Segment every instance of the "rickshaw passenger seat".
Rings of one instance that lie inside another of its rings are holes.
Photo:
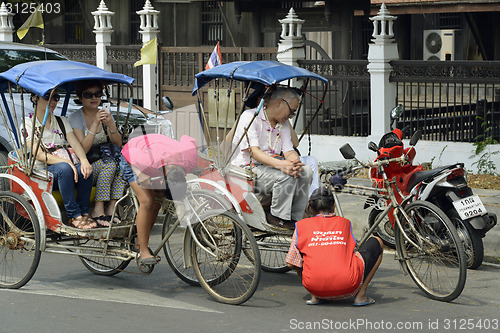
[[[52,194],[57,203],[60,208],[64,208],[63,200],[59,190],[54,190],[53,189]],[[10,158],[14,161],[12,162],[18,162],[18,155],[17,151],[14,150],[9,153]],[[95,200],[96,188],[94,185],[92,188],[91,196],[90,201],[91,199],[91,205],[95,204]],[[38,173],[42,174],[46,173],[44,169],[34,169],[34,172],[38,172]],[[76,189],[75,191],[75,196],[76,194]]]
[[[248,169],[243,168],[232,164],[228,164],[226,167],[226,171],[229,175],[237,177],[241,179],[252,180],[256,179],[256,174]]]
[[[60,208],[64,208],[63,200],[59,190],[53,190],[52,193],[53,197],[55,198],[57,203]],[[92,189],[90,200],[91,205],[93,205],[95,204],[95,200],[96,188],[97,187],[93,186]],[[75,191],[75,196],[77,196],[76,189]]]

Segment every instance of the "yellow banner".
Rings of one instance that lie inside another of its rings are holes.
[[[135,63],[134,62],[134,67],[147,64],[156,64],[157,58],[157,37],[155,37],[155,38],[145,43],[143,47],[141,49],[141,59]]]
[[[17,31],[17,36],[18,34],[19,39],[23,39],[28,32],[30,28],[35,27],[39,28],[44,29],[44,25],[42,15],[42,11],[41,13],[40,8],[42,5],[41,3],[36,9],[28,18],[23,24]]]

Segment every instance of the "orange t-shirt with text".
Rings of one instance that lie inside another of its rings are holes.
[[[352,234],[351,224],[349,220],[338,216],[319,216],[304,219],[296,223],[297,241],[296,246],[302,255],[303,261],[302,282],[305,288],[312,294],[319,297],[332,297],[349,296],[363,283],[364,261],[354,253],[356,242]]]

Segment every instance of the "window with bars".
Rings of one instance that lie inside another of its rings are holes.
[[[140,32],[140,18],[138,14],[136,12],[143,9],[143,5],[144,4],[139,1],[135,0],[129,0],[130,6],[130,32],[129,36],[130,40],[130,44],[134,45],[141,44],[142,44],[142,38]]]
[[[283,9],[287,9],[294,8],[294,9],[303,8],[303,3],[299,1],[293,1],[289,2],[282,2],[282,7]]]
[[[461,27],[460,23],[461,21],[461,13],[440,13],[439,16],[439,23],[440,29],[460,29]]]
[[[361,20],[361,38],[362,42],[361,47],[361,59],[367,59],[368,53],[369,43],[371,42],[373,31],[373,23],[370,21],[368,16],[363,16]]]
[[[223,22],[222,15],[218,6],[217,1],[203,1],[202,4],[202,35],[203,33],[202,42],[203,45],[214,45],[219,41],[223,41],[224,36],[223,33]]]
[[[64,23],[65,39],[65,43],[70,44],[83,44],[84,38],[83,34],[84,30],[84,26],[82,10],[78,1],[70,0],[65,0],[64,3],[65,8],[64,15]]]

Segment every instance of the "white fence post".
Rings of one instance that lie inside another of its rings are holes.
[[[136,12],[140,17],[140,26],[143,44],[155,38],[159,32],[158,23],[158,19],[159,11],[154,9],[150,1],[146,0],[145,4],[142,10]],[[158,109],[156,94],[157,89],[156,84],[156,76],[155,69],[157,65],[151,64],[142,65],[143,69],[143,106],[148,109],[155,111],[159,110]]]
[[[399,59],[397,45],[394,41],[393,23],[396,17],[391,15],[386,8],[385,4],[382,4],[379,13],[374,17],[370,18],[373,22],[374,30],[372,35],[374,43],[369,43],[368,60],[368,72],[370,73],[371,91],[371,133],[370,137],[379,138],[384,134],[390,130],[390,110],[395,106],[396,100],[396,84],[389,82],[389,76],[392,70],[392,66],[388,63],[392,60]]]
[[[96,66],[105,70],[111,71],[111,65],[107,63],[107,46],[111,46],[111,35],[113,31],[111,22],[111,18],[114,14],[114,12],[109,11],[105,4],[104,0],[101,0],[99,5],[96,11],[90,13],[94,16],[95,23],[93,32],[96,34]]]
[[[13,35],[14,31],[13,18],[14,14],[13,13],[9,13],[7,7],[4,2],[2,2],[0,8],[0,41],[9,42],[13,42]]]
[[[305,60],[305,39],[302,35],[302,26],[305,21],[298,18],[293,8],[290,9],[285,19],[278,20],[282,26],[281,38],[278,44],[277,59],[278,61],[291,66],[298,66],[298,60]],[[305,117],[304,112],[300,112],[300,118],[295,129],[298,132],[302,132],[305,126],[303,126]],[[302,81],[293,79],[290,86],[299,87],[302,85]]]
[[[293,8],[291,8],[285,19],[278,20],[282,26],[281,38],[278,45],[277,58],[278,61],[291,66],[298,66],[298,60],[304,60],[305,58],[304,38],[301,31],[304,20],[298,18]]]

